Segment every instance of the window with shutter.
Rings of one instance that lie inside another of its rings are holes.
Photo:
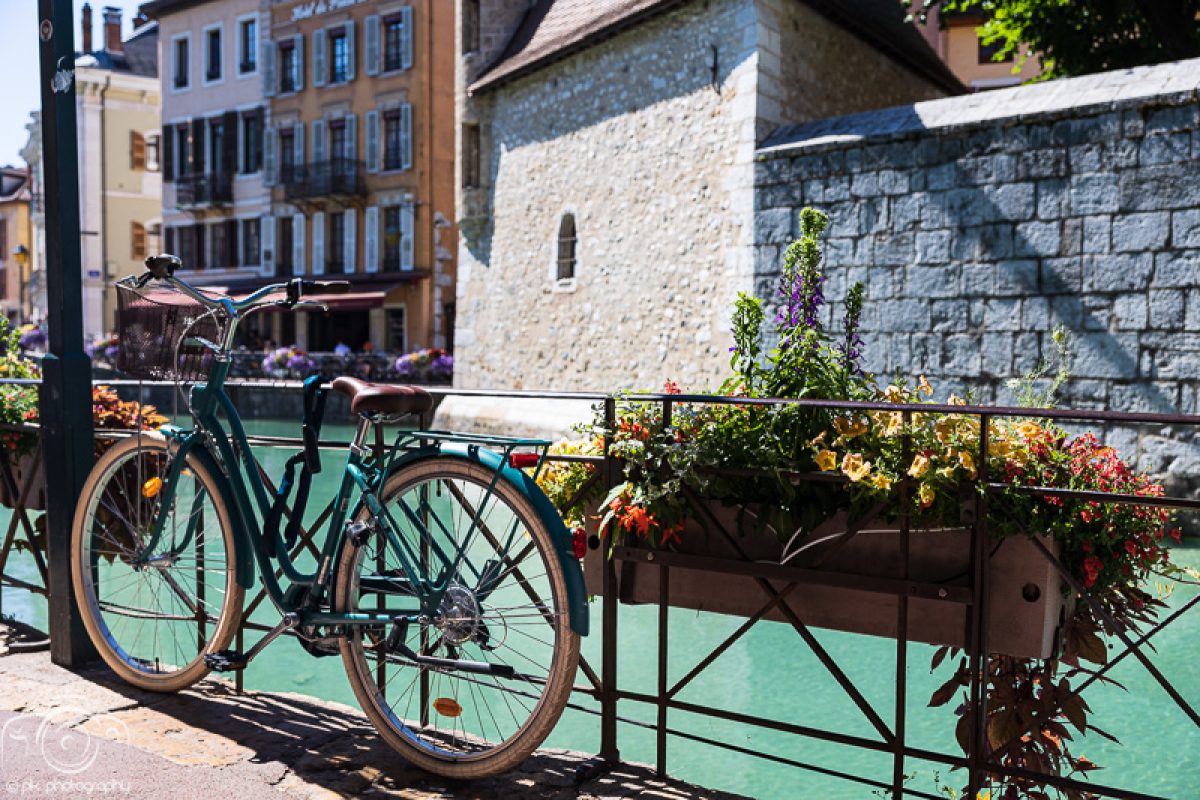
[[[295,44],[294,50],[295,54],[295,74],[296,78],[295,83],[295,90],[299,91],[304,88],[305,40],[303,34],[298,34],[293,37]]]
[[[260,257],[259,261],[261,273],[265,275],[274,274],[274,261],[277,257],[277,252],[275,246],[275,229],[276,219],[271,215],[266,213],[261,220],[256,220],[260,234]]]
[[[277,44],[269,39],[263,41],[260,47],[261,51],[263,68],[263,92],[266,97],[274,96],[277,90],[276,61]]]
[[[401,229],[402,233],[400,258],[402,271],[410,271],[414,269],[415,231],[415,221],[414,206],[411,202],[401,206]]]
[[[294,38],[285,40],[279,42],[278,47],[279,62],[278,66],[280,78],[279,85],[279,91],[283,93],[289,93],[297,91],[296,72],[296,63],[297,57]]]
[[[412,129],[412,106],[409,104],[403,104],[400,109],[400,120],[402,145],[401,158],[401,169],[409,169],[412,167],[413,152]]]
[[[325,244],[326,224],[324,212],[315,212],[313,216],[312,231],[312,265],[311,274],[316,275],[325,273]]]
[[[162,165],[163,180],[170,182],[174,180],[175,175],[174,171],[175,139],[176,135],[174,127],[168,126],[163,128],[162,135],[163,156]]]
[[[146,258],[148,254],[147,249],[147,234],[145,226],[137,222],[131,222],[131,258],[135,260],[141,260]]]
[[[238,71],[241,76],[253,73],[256,69],[256,58],[258,50],[257,33],[257,20],[253,16],[240,19],[238,23],[239,55]]]
[[[162,140],[161,133],[153,133],[145,135],[145,170],[153,172],[157,172],[161,169],[160,154],[161,144]]]
[[[369,111],[366,115],[366,168],[368,172],[379,172],[379,154],[380,148],[379,111]]]
[[[369,273],[375,273],[379,271],[379,210],[377,206],[369,206],[364,213],[364,270]]]
[[[356,45],[355,24],[353,19],[346,24],[346,34],[345,38],[346,42],[346,80],[350,81],[354,80],[356,73]]]
[[[345,117],[345,149],[344,156],[348,162],[355,162],[357,158],[357,119],[355,114],[350,114]]]
[[[365,47],[364,62],[364,70],[367,75],[377,75],[380,71],[381,41],[381,18],[377,15],[367,16],[364,22]]]
[[[260,219],[254,218],[241,220],[241,262],[243,266],[253,266],[261,263],[261,253],[262,249]]]
[[[131,139],[131,169],[138,171],[146,170],[146,141],[144,135],[137,131],[131,131],[130,135]]]
[[[274,128],[264,130],[263,149],[263,161],[264,183],[271,185],[275,182],[276,170],[276,134]]]
[[[319,164],[327,159],[326,150],[325,132],[326,126],[324,120],[314,120],[312,123],[312,144],[313,156],[312,160],[314,164]]]
[[[293,248],[292,271],[294,275],[303,275],[306,269],[305,258],[305,218],[303,214],[297,213],[292,216],[292,230]]]
[[[324,30],[316,30],[313,34],[313,87],[320,87],[326,84],[327,57],[327,41],[329,34]]]
[[[383,272],[396,272],[400,270],[401,257],[400,257],[402,236],[401,223],[401,210],[399,206],[388,206],[383,209]]]
[[[294,219],[291,215],[278,218],[278,229],[276,265],[275,275],[280,277],[294,273],[293,265],[295,256]]]
[[[411,68],[413,63],[413,10],[411,6],[405,6],[401,12],[403,23],[402,56],[401,68],[406,69]]]
[[[344,240],[343,273],[350,274],[357,272],[357,210],[349,207],[344,213]]]

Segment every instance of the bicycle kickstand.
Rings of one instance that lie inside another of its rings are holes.
[[[219,672],[239,671],[245,669],[252,659],[268,645],[282,634],[296,627],[300,619],[298,613],[292,612],[283,616],[280,622],[272,629],[245,654],[232,650],[223,650],[204,655],[204,662],[210,669]]]

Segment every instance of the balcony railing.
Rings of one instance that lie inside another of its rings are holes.
[[[193,206],[227,204],[233,202],[233,186],[232,175],[228,173],[196,174],[181,177],[176,180],[177,204],[181,206]]]
[[[311,164],[286,165],[281,169],[280,182],[284,188],[284,194],[287,199],[297,199],[319,197],[352,196],[365,194],[364,163],[341,157]]]

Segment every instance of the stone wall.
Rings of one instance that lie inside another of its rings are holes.
[[[460,120],[481,125],[485,186],[460,192],[461,245],[456,337],[456,384],[468,388],[585,389],[656,388],[668,377],[689,386],[716,388],[728,367],[727,308],[738,290],[749,290],[754,280],[754,158],[758,140],[782,118],[808,119],[934,96],[929,83],[892,64],[889,79],[826,94],[816,89],[828,76],[875,73],[889,62],[875,50],[796,0],[696,0],[502,87],[463,99]],[[574,214],[578,230],[576,279],[567,286],[555,281],[554,266],[559,224],[564,213]],[[813,88],[802,108],[794,102],[796,84]],[[799,61],[783,51],[805,45],[811,56]]]
[[[810,204],[831,215],[827,246],[828,296],[840,300],[850,281],[863,280],[869,297],[865,319],[868,367],[878,373],[927,374],[946,393],[971,389],[980,401],[1006,403],[1013,399],[1005,380],[1027,373],[1051,352],[1050,331],[1058,324],[1070,331],[1072,379],[1060,399],[1063,405],[1133,411],[1200,413],[1200,60],[925,103],[781,131],[759,151],[756,222],[758,293],[772,293],[783,247],[795,233],[797,211]],[[1200,446],[1166,440],[1141,447],[1155,469],[1175,465],[1200,476]]]

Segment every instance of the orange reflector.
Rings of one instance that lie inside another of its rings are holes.
[[[540,457],[537,453],[521,452],[510,453],[509,462],[511,466],[518,469],[534,467],[538,465]]]
[[[142,489],[142,493],[145,498],[152,498],[156,496],[162,488],[163,482],[159,477],[154,477],[144,482]]]
[[[442,697],[434,700],[432,703],[433,708],[440,714],[447,717],[457,717],[461,715],[462,711],[462,707],[453,698]]]

